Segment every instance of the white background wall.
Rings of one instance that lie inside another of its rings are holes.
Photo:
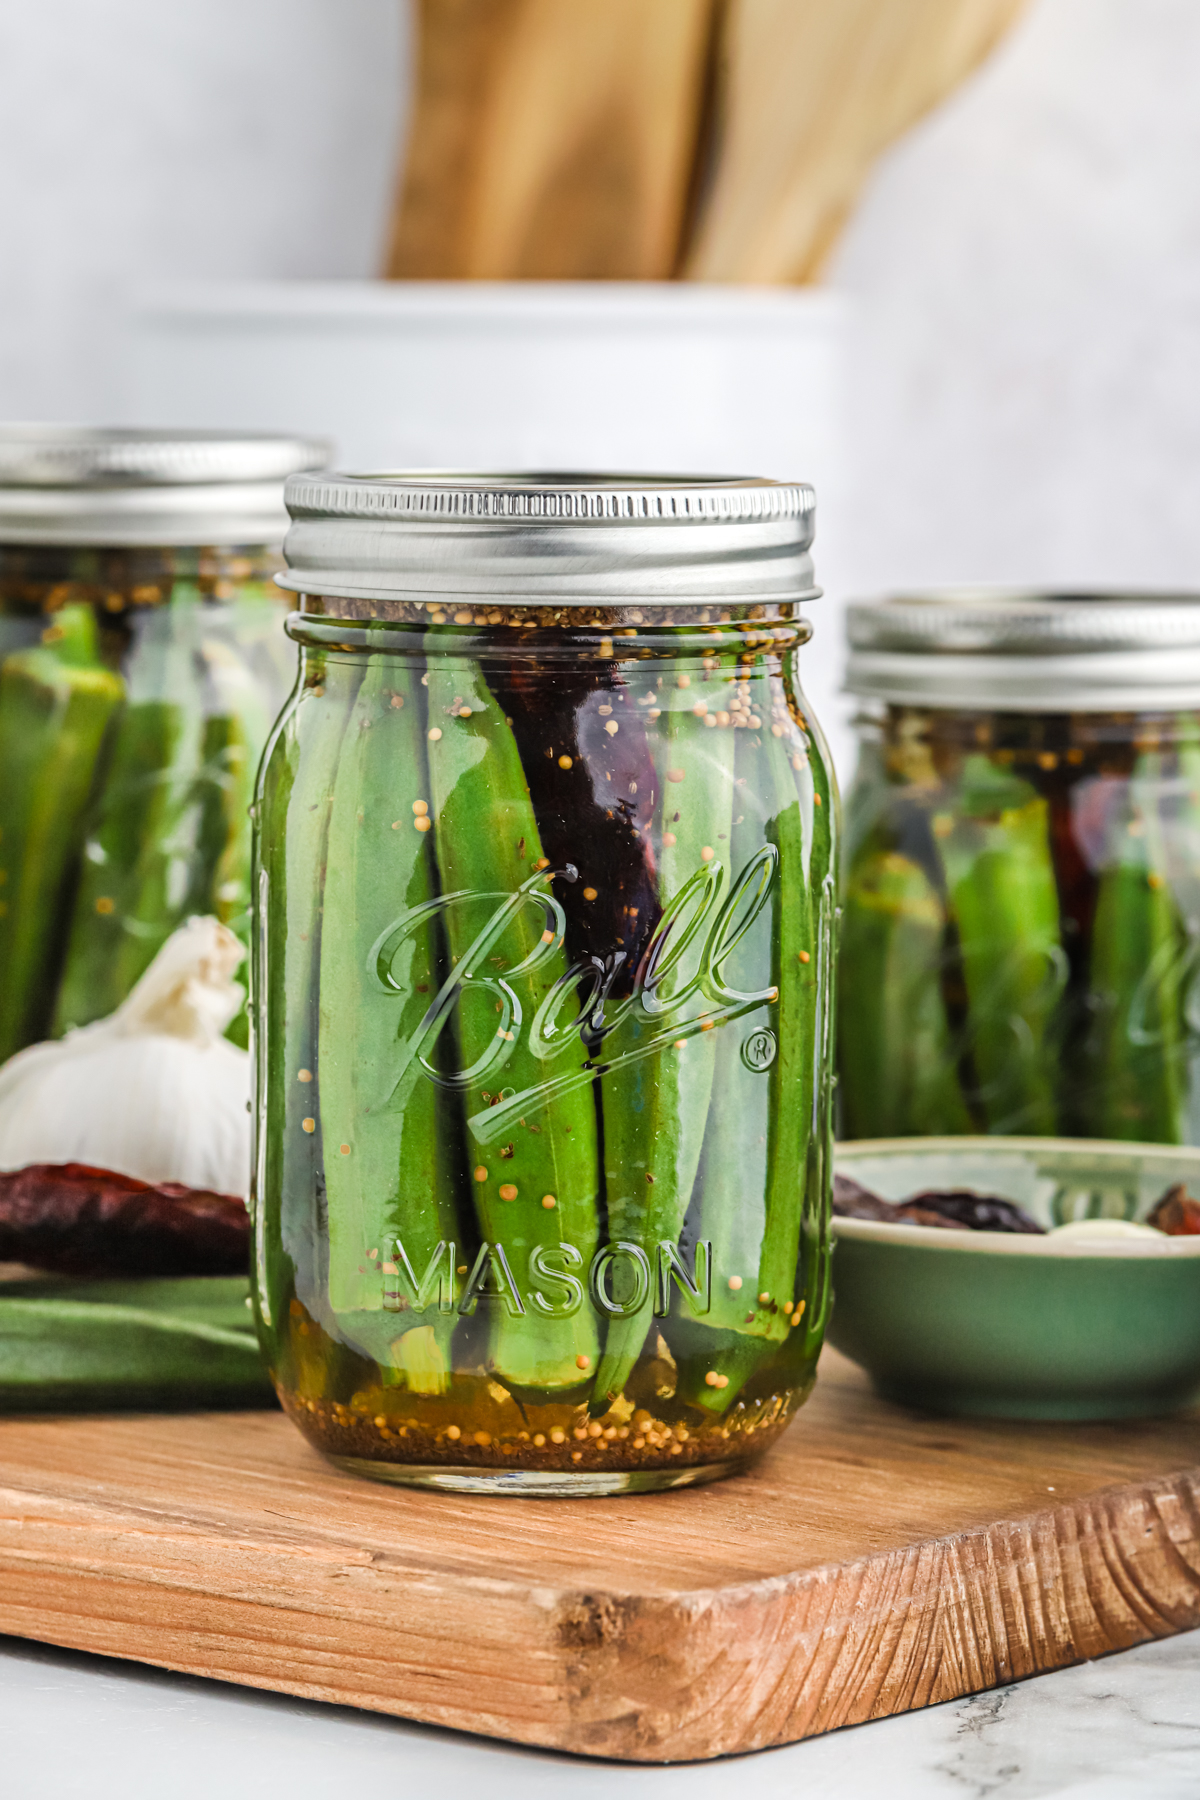
[[[1200,586],[1200,5],[1194,0],[1037,0],[1023,25],[973,82],[889,156],[845,240],[834,276],[861,306],[854,372],[857,578],[865,588],[964,580]]]
[[[885,159],[846,238],[831,279],[854,303],[847,444],[851,488],[836,529],[839,590],[876,591],[938,581],[1200,587],[1200,4],[1195,0],[1035,0],[1024,22],[987,69]],[[128,383],[113,328],[125,292],[155,278],[369,277],[379,266],[404,105],[409,33],[399,0],[0,0],[0,417],[127,417]],[[839,678],[836,605],[818,617],[819,692],[830,695]]]
[[[113,324],[129,287],[149,278],[374,276],[380,267],[407,87],[408,14],[402,0],[0,0],[0,418],[101,419],[119,412],[122,370],[114,356]]]

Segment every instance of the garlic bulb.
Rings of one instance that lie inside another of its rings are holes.
[[[232,978],[245,953],[235,935],[213,917],[192,918],[168,939],[122,1005],[111,1016],[68,1033],[64,1040],[33,1045],[13,1056],[0,1070],[0,1169],[12,1170],[36,1163],[81,1162],[153,1183],[170,1182],[244,1197],[248,1193],[250,1162],[250,1058],[221,1035],[244,998],[244,989]]]

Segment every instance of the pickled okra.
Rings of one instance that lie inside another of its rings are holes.
[[[712,1262],[721,1275],[713,1284],[711,1309],[697,1321],[677,1302],[674,1335],[708,1353],[702,1379],[692,1378],[687,1397],[714,1415],[724,1413],[750,1378],[802,1322],[806,1305],[796,1297],[801,1278],[801,1237],[811,1139],[825,1125],[814,1102],[813,1076],[819,1060],[819,988],[822,978],[820,895],[831,857],[829,787],[815,783],[808,740],[778,700],[773,710],[781,736],[739,746],[731,853],[734,876],[727,901],[729,954],[713,974],[718,998],[733,1016],[717,1033],[715,1086],[723,1105],[710,1111],[688,1235],[711,1246]],[[798,885],[792,905],[780,904],[782,872],[806,866],[818,883]],[[747,1037],[737,1022],[748,1015],[759,1024]],[[782,1016],[792,1025],[781,1037],[773,1022]]]
[[[1158,797],[1164,770],[1162,753],[1148,751],[1140,755],[1130,780],[1128,817],[1114,819],[1110,842],[1113,861],[1101,874],[1093,927],[1089,973],[1094,1087],[1098,1116],[1105,1121],[1105,1136],[1126,1140],[1176,1142],[1182,1139],[1184,1069],[1181,1055],[1185,1033],[1181,988],[1185,943],[1177,906],[1171,890]]]
[[[445,656],[431,660],[426,682],[431,833],[444,906],[443,916],[452,966],[447,1003],[454,1003],[461,1073],[448,1084],[465,1109],[472,1194],[481,1240],[461,1304],[487,1309],[490,1361],[500,1379],[522,1389],[569,1389],[591,1380],[599,1347],[595,1315],[583,1302],[577,1273],[589,1265],[598,1243],[599,1168],[594,1103],[589,1087],[578,1087],[519,1113],[511,1104],[497,1113],[505,1128],[497,1135],[488,1116],[494,1102],[543,1086],[546,1069],[530,1045],[533,1021],[567,966],[553,893],[554,874],[570,879],[575,871],[549,871],[512,730],[477,664]]]
[[[898,850],[866,848],[852,867],[843,901],[841,964],[840,968],[842,1051],[840,1091],[844,1132],[847,1137],[886,1136],[913,1131],[933,1135],[970,1132],[972,1123],[960,1085],[956,1051],[942,991],[942,972],[948,950],[946,908],[924,867]]]
[[[103,760],[109,726],[125,692],[122,679],[97,661],[95,626],[89,609],[66,607],[46,634],[52,641],[9,655],[0,669],[0,832],[0,966],[0,1061],[48,1031],[72,880],[81,851],[88,805]]]
[[[922,713],[898,706],[887,715],[874,751],[845,888],[840,1053],[843,1133],[854,1137],[986,1130],[1187,1143],[1200,1133],[1195,999],[1200,961],[1200,732],[1194,717]]]
[[[269,726],[263,694],[235,648],[215,635],[200,599],[182,584],[183,592],[144,620],[129,665],[130,697],[115,724],[112,751],[91,803],[53,1028],[58,1033],[106,1015],[120,1004],[172,929],[192,915],[213,914],[245,936],[248,926],[251,787]],[[208,670],[204,685],[197,681],[198,666]]]
[[[283,529],[283,472],[320,458],[316,444],[244,434],[3,426],[0,437],[0,738],[0,952],[0,1058],[113,1013],[168,937],[191,916],[214,913],[249,946],[250,793],[264,743],[294,680],[295,654],[283,629],[285,606],[274,581]],[[240,1012],[227,1035],[244,1042],[249,1020]]]
[[[212,914],[228,924],[242,925],[249,905],[250,868],[249,843],[245,825],[249,809],[256,759],[241,719],[234,714],[214,714],[205,719],[200,766],[197,776],[198,804],[195,868],[188,901],[189,910],[198,914]]]
[[[1038,1135],[1055,1131],[1053,1019],[1065,976],[1046,802],[1030,786],[997,769],[983,756],[967,758],[958,810],[946,830],[934,822],[949,903],[956,927],[970,1019],[969,1045],[984,1110],[991,1130]]]
[[[57,1003],[55,1026],[58,1033],[108,1015],[121,1003],[148,960],[142,940],[130,937],[130,920],[136,921],[145,886],[145,865],[163,839],[170,808],[170,773],[178,755],[183,728],[180,708],[173,701],[143,701],[125,705],[117,725],[113,749],[97,804],[98,815],[86,844]]]
[[[320,1026],[316,1068],[329,1216],[329,1296],[342,1335],[394,1372],[396,1380],[417,1392],[443,1392],[452,1366],[450,1343],[457,1320],[452,1295],[462,1237],[457,1225],[461,1163],[458,1101],[427,1076],[420,1026],[437,986],[439,928],[435,909],[422,690],[411,670],[376,657],[366,669],[348,722],[334,781],[328,831],[320,953]]]
[[[677,1243],[693,1193],[711,1100],[718,1045],[711,1031],[690,1030],[681,1022],[669,1050],[623,1062],[601,1078],[606,1212],[611,1241],[636,1246],[642,1259],[625,1254],[626,1286],[638,1282],[634,1293],[608,1288],[601,1302],[614,1306],[594,1387],[597,1405],[621,1392],[652,1326],[661,1243]],[[727,892],[732,878],[730,841],[734,803],[733,734],[716,735],[706,730],[685,693],[666,713],[655,777],[662,800],[658,894],[669,928],[660,927],[646,954],[664,980],[661,998],[663,1009],[696,987],[694,942],[712,896]],[[631,1050],[661,1034],[661,1016],[637,1010],[626,1027]],[[704,1011],[704,995],[696,991],[688,1010],[697,1015]]]

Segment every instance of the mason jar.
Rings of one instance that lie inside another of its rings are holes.
[[[255,1287],[261,1338],[283,1406],[309,1440],[343,1469],[395,1482],[479,1491],[602,1493],[683,1485],[724,1475],[775,1440],[811,1387],[829,1306],[829,1206],[836,795],[823,742],[797,682],[812,583],[812,490],[755,480],[420,475],[293,477],[284,583],[302,596],[287,628],[300,647],[298,684],[274,731],[257,790],[254,1030],[256,1046]]]
[[[850,612],[849,689],[860,698],[860,765],[848,802],[840,990],[840,1132],[847,1138],[983,1132],[1197,1144],[1200,1136],[1200,596],[947,594],[855,606]]]
[[[290,686],[292,657],[281,628],[286,615],[273,582],[285,523],[283,478],[325,460],[325,446],[306,440],[192,432],[92,430],[49,426],[0,428],[0,1061],[36,1041],[108,1015],[120,1004],[169,934],[191,914],[214,914],[245,938],[249,920],[250,803],[253,780],[268,730]],[[244,1044],[248,1022],[243,1011],[229,1034]]]

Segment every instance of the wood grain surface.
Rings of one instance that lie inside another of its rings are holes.
[[[0,1631],[596,1757],[662,1762],[750,1750],[929,1704],[1200,1625],[1200,1416],[1097,1427],[932,1420],[875,1400],[857,1370],[827,1351],[815,1396],[778,1446],[745,1475],[699,1490],[624,1498],[559,1501],[457,1497],[376,1486],[329,1469],[279,1413],[10,1420],[0,1423]]]
[[[1024,10],[1027,0],[730,0],[723,17],[717,81],[714,173],[683,268],[690,279],[724,282],[809,282],[818,277],[875,162],[887,147],[960,85],[988,55]]]
[[[706,92],[716,0],[526,0],[422,0],[417,10],[416,90],[386,273],[396,278],[625,279],[667,277],[677,266]]]

